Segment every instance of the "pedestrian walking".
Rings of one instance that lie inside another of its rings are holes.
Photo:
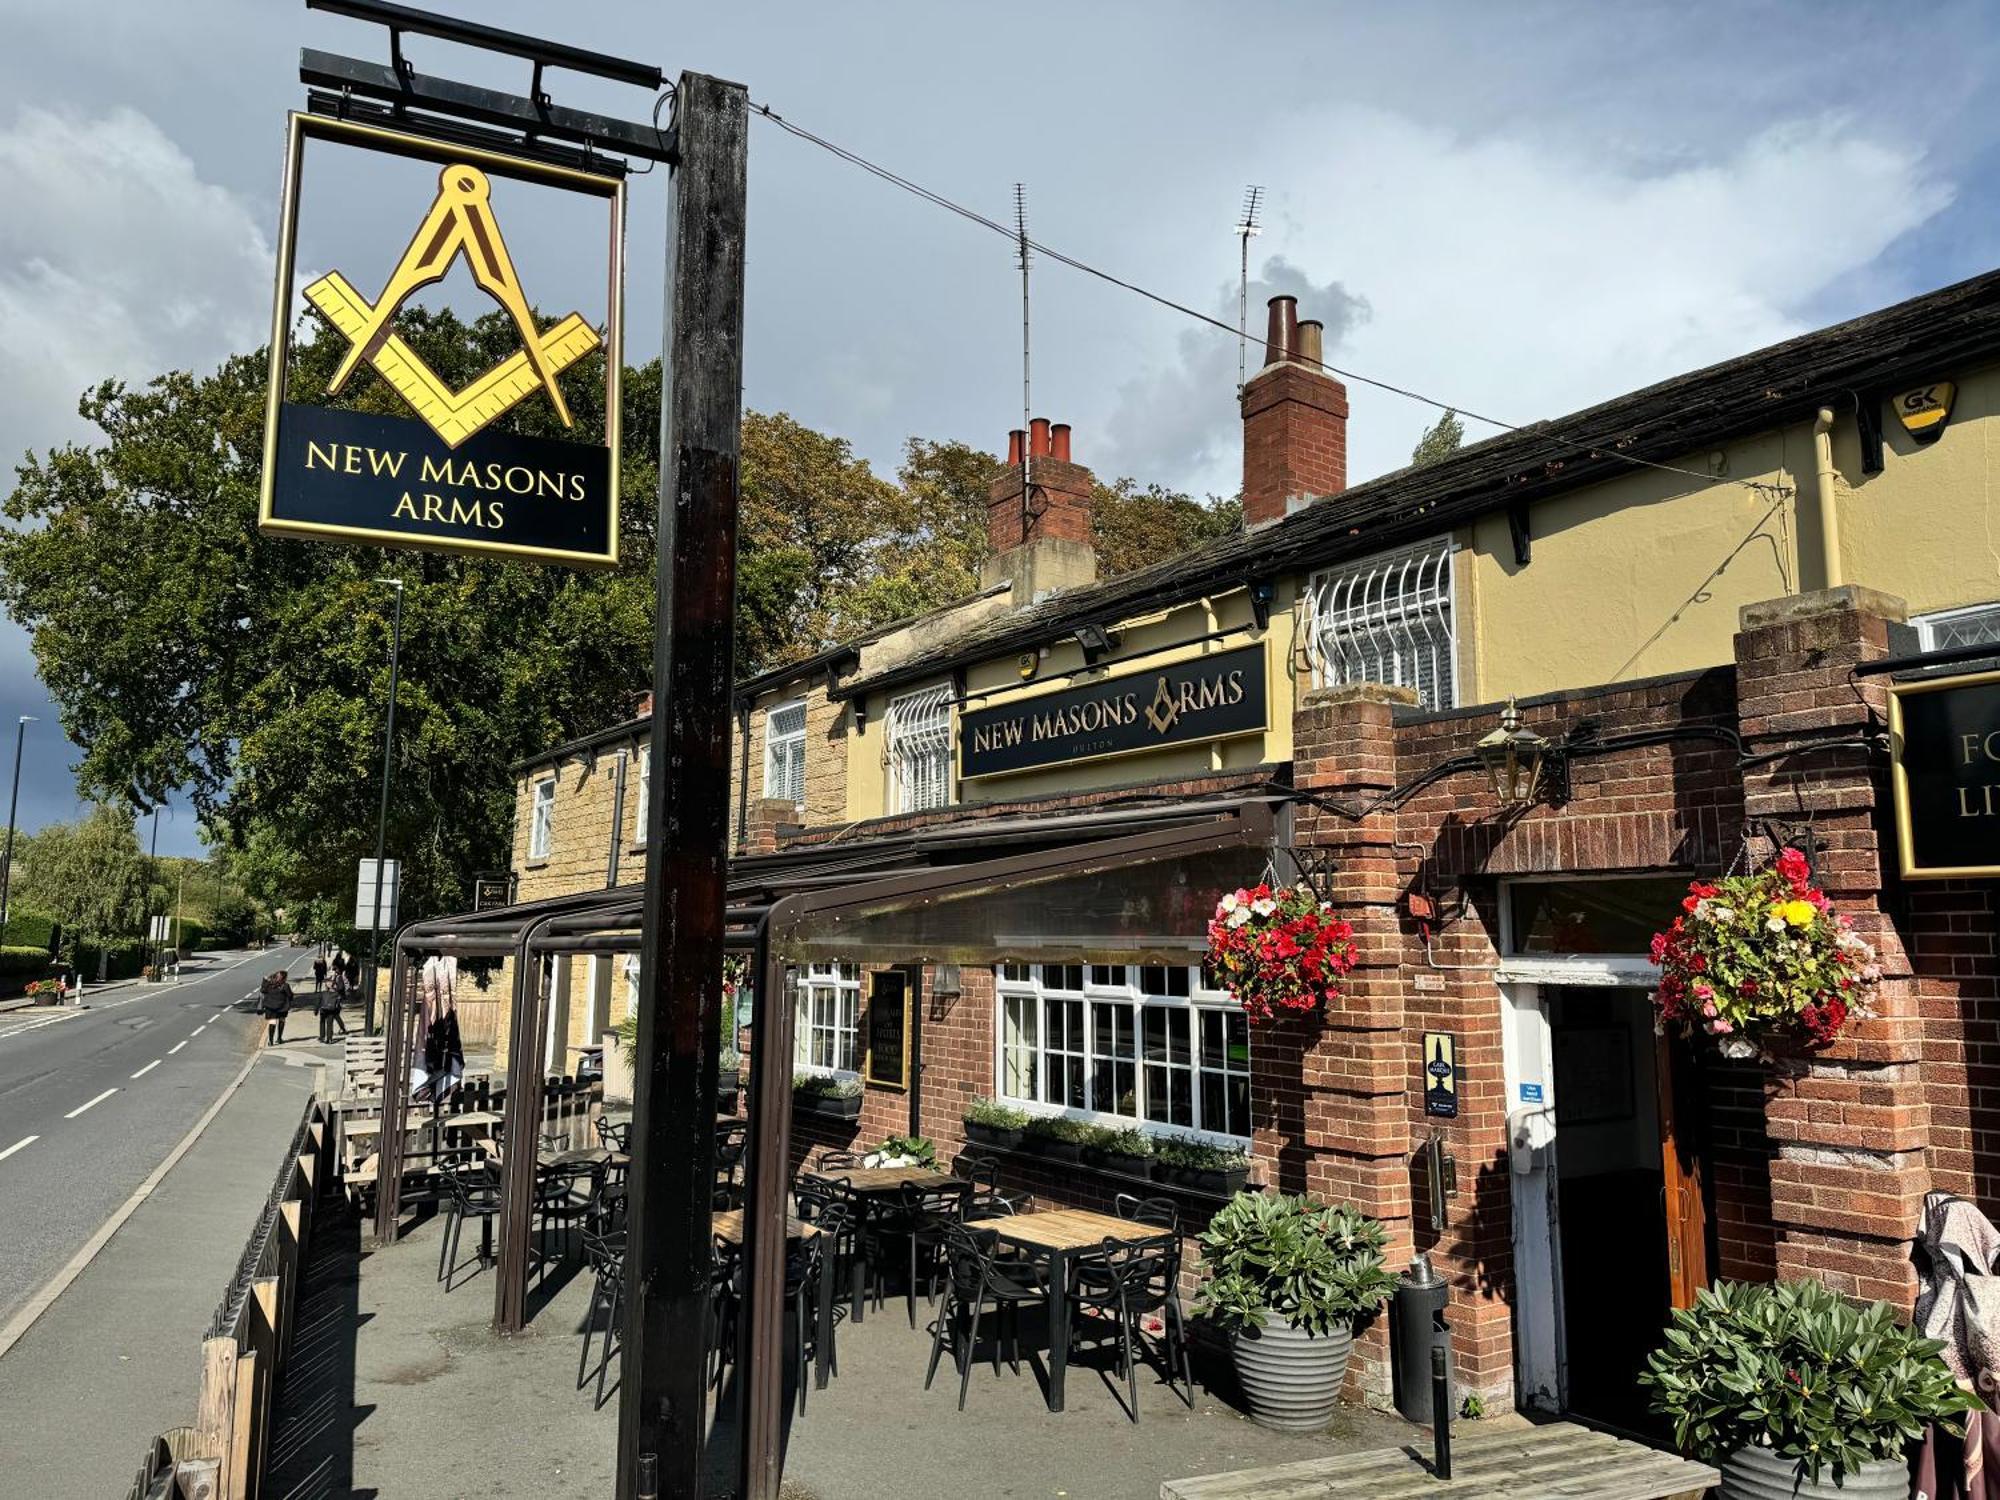
[[[316,957],[313,962],[314,992],[316,996],[322,993],[328,976],[328,964],[323,954]]]
[[[332,971],[337,975],[347,975],[349,971],[349,962],[343,950],[336,950],[332,962]]]
[[[335,1026],[343,1038],[348,1035],[341,1012],[348,988],[345,974],[336,974],[332,985],[318,992],[317,1005],[320,1042],[331,1044]]]
[[[284,1041],[284,1023],[294,998],[286,972],[279,968],[267,976],[260,985],[260,1009],[267,1022],[266,1045],[282,1045]]]

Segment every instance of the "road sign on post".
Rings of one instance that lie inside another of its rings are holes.
[[[368,928],[374,925],[390,928],[395,926],[400,894],[400,860],[389,859],[381,860],[380,903],[377,907],[377,860],[364,858],[358,861],[358,875],[354,925],[358,928]]]
[[[171,918],[161,913],[152,917],[149,932],[149,941],[156,945],[164,944],[169,940],[170,934]]]

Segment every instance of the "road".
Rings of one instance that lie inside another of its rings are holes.
[[[300,986],[295,972],[310,959],[310,949],[289,948],[250,953],[203,955],[184,964],[180,982],[109,989],[86,1009],[51,1012],[33,1009],[0,1014],[0,1227],[0,1322],[58,1272],[161,1162],[234,1078],[262,1037],[252,995],[261,976],[282,965],[291,968],[305,1004],[291,1013],[287,1038],[315,1036],[308,979]]]

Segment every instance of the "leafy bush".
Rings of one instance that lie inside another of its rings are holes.
[[[1710,1461],[1759,1443],[1796,1462],[1801,1473],[1816,1483],[1829,1467],[1836,1481],[1872,1459],[1901,1458],[1932,1421],[1958,1432],[1950,1418],[1979,1404],[1958,1386],[1938,1354],[1942,1345],[1899,1323],[1889,1303],[1856,1305],[1815,1280],[1769,1284],[1722,1282],[1698,1292],[1695,1306],[1677,1311],[1639,1381],[1652,1390],[1652,1408],[1670,1418],[1679,1447]]]
[[[998,1130],[1026,1130],[1032,1117],[1025,1110],[981,1096],[976,1096],[964,1111],[963,1120],[967,1125],[978,1125]]]
[[[1096,1151],[1107,1156],[1135,1158],[1147,1158],[1153,1154],[1153,1144],[1148,1136],[1134,1128],[1096,1127],[1087,1144]]]
[[[1056,1116],[1031,1116],[1023,1128],[1026,1135],[1034,1139],[1080,1146],[1091,1142],[1098,1128],[1082,1120]]]
[[[52,950],[55,938],[55,923],[49,916],[28,912],[16,912],[9,915],[4,931],[0,931],[0,943],[8,947],[33,947],[42,950],[45,955]]]
[[[1384,1265],[1385,1234],[1381,1225],[1349,1205],[1325,1206],[1302,1195],[1239,1193],[1214,1216],[1201,1236],[1203,1277],[1196,1304],[1228,1329],[1260,1328],[1274,1315],[1315,1336],[1350,1327],[1357,1319],[1378,1311],[1395,1289],[1396,1278]]]
[[[926,1137],[893,1135],[886,1138],[868,1154],[873,1157],[906,1159],[920,1166],[932,1167],[936,1166],[936,1153],[932,1142]]]
[[[845,1099],[861,1097],[864,1087],[858,1078],[812,1073],[795,1073],[793,1083],[795,1096],[810,1098]]]
[[[1158,1161],[1168,1166],[1189,1169],[1228,1171],[1248,1167],[1250,1159],[1247,1153],[1239,1149],[1220,1146],[1201,1141],[1175,1137],[1163,1137],[1152,1143],[1152,1156]]]
[[[45,948],[11,944],[0,947],[0,976],[11,977],[22,975],[40,976],[47,973],[51,965],[51,956]]]

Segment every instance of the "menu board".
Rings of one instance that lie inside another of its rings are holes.
[[[908,1087],[909,1060],[908,1056],[910,993],[909,975],[899,969],[871,973],[866,1030],[868,1045],[864,1071],[867,1083],[901,1089]]]

